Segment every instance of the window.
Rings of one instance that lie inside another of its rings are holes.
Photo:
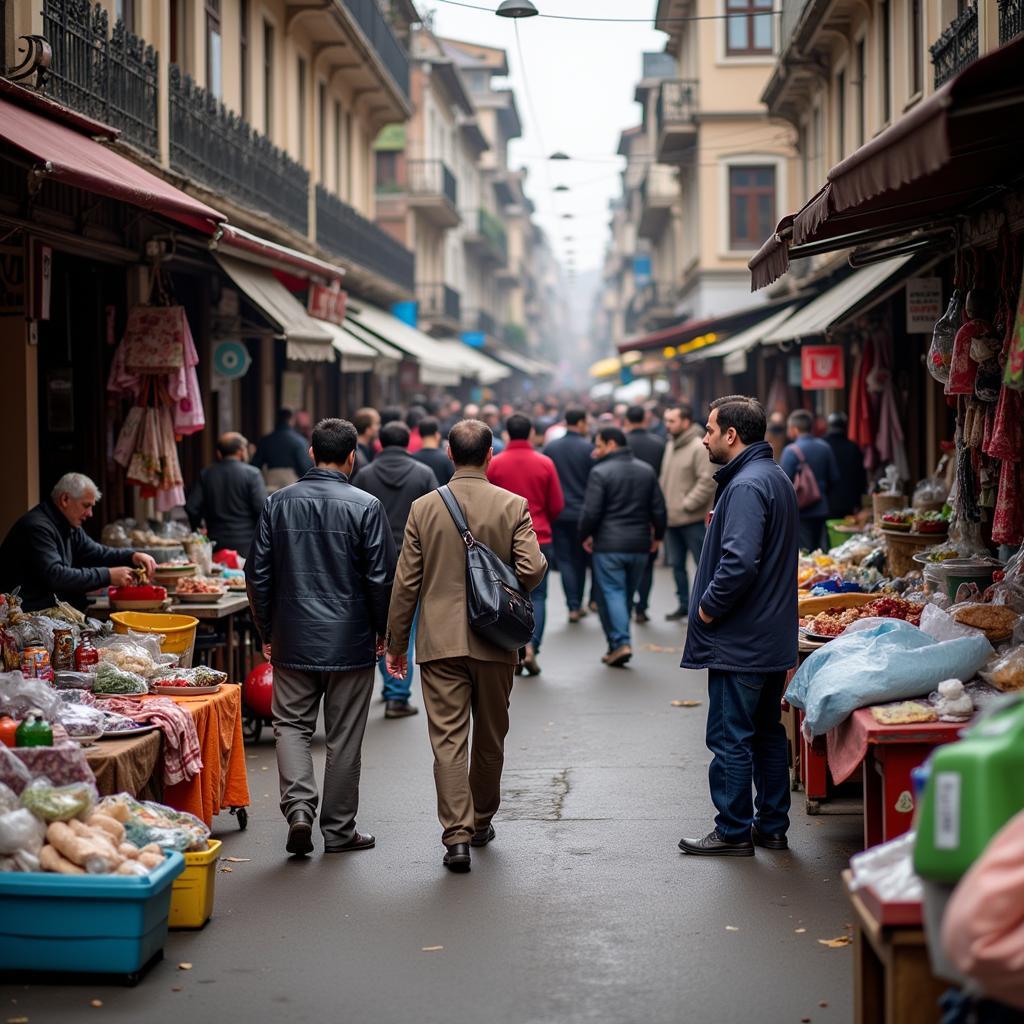
[[[728,171],[729,199],[729,234],[730,248],[734,250],[757,249],[775,228],[775,167],[769,166],[731,166]]]
[[[250,78],[249,59],[249,27],[250,19],[249,0],[239,0],[239,38],[240,112],[243,119],[248,119],[250,114],[249,82]]]
[[[306,113],[307,109],[306,94],[307,62],[300,56],[297,61],[297,115],[298,137],[298,154],[300,163],[305,163],[306,157]]]
[[[773,50],[772,13],[773,0],[726,0],[726,54],[733,56],[771,54]]]
[[[334,105],[335,164],[335,193],[340,197],[343,193],[343,130],[342,109],[340,101],[335,100]]]
[[[184,53],[182,42],[185,36],[183,24],[184,12],[184,0],[170,0],[169,21],[169,57],[170,63],[180,65],[184,63]]]
[[[856,71],[857,79],[855,83],[856,111],[856,141],[858,147],[864,144],[866,133],[866,105],[865,101],[866,79],[866,45],[863,38],[856,46]]]
[[[207,91],[213,96],[219,99],[222,95],[222,53],[221,8],[220,0],[205,0],[206,36],[206,79]]]
[[[326,116],[327,106],[326,83],[320,82],[318,86],[318,113],[319,180],[320,184],[326,184],[327,174],[327,139]]]
[[[846,72],[844,70],[839,72],[836,78],[836,117],[837,139],[837,153],[839,160],[845,156],[846,134]]]
[[[879,16],[881,37],[882,83],[882,118],[884,123],[888,124],[892,118],[891,60],[892,41],[891,32],[891,20],[890,0],[881,0],[879,7]]]
[[[808,197],[811,193],[810,166],[811,155],[809,151],[810,141],[810,133],[808,124],[801,124],[798,129],[798,137],[797,146],[801,161],[801,194]]]
[[[122,21],[126,30],[131,33],[136,33],[136,23],[135,0],[116,0],[115,5],[115,21]]]
[[[911,56],[911,94],[915,95],[923,91],[923,39],[922,0],[910,0],[910,34]]]
[[[274,64],[274,29],[268,22],[264,21],[263,26],[263,100],[264,134],[269,137],[273,132]]]
[[[376,156],[376,188],[378,192],[395,192],[399,191],[398,178],[398,151],[377,151]]]

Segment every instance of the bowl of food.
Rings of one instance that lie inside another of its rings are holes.
[[[175,592],[175,599],[180,602],[193,603],[210,603],[216,601],[226,593],[226,589],[221,582],[204,577],[196,576],[179,579]]]
[[[196,575],[198,568],[195,562],[181,561],[171,561],[157,565],[154,574],[155,580],[160,583],[177,581],[183,578]]]
[[[128,586],[108,588],[108,595],[111,609],[115,611],[149,611],[161,609],[169,596],[167,590],[164,586],[144,584],[133,584]]]
[[[915,514],[912,510],[906,509],[901,510],[895,510],[884,513],[881,519],[882,529],[903,532],[909,532],[913,524]]]
[[[912,532],[943,535],[947,533],[949,527],[948,520],[943,517],[941,512],[931,511],[917,511],[912,522]]]

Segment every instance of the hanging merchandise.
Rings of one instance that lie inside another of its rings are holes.
[[[926,364],[933,378],[945,384],[949,379],[955,338],[960,325],[962,300],[961,291],[957,287],[952,294],[945,314],[937,321],[933,330],[932,341],[928,354]]]
[[[877,397],[878,432],[874,443],[883,464],[895,464],[900,479],[905,481],[911,478],[909,463],[905,445],[905,437],[900,421],[899,409],[891,370],[892,340],[886,329],[879,326],[872,336],[876,362],[866,380],[867,391]]]
[[[1017,300],[1015,306],[1016,311],[1013,320],[1012,333],[1006,355],[1006,363],[1004,377],[1004,382],[1007,387],[1020,391],[1024,390],[1024,280],[1021,280]],[[1020,271],[1016,275],[1019,279],[1024,272]]]
[[[180,306],[154,306],[143,305],[132,307],[129,311],[123,343],[125,348],[124,365],[129,372],[143,374],[157,374],[174,373],[184,367],[185,347],[184,341],[187,322],[184,308]]]
[[[948,377],[944,390],[947,395],[974,394],[979,361],[974,356],[974,342],[982,342],[981,349],[986,352],[993,344],[998,354],[999,345],[992,322],[994,304],[991,293],[984,289],[975,287],[968,291],[965,306],[966,319],[955,335]]]

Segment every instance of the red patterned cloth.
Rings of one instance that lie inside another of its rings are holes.
[[[163,756],[163,780],[165,785],[170,786],[193,779],[203,768],[202,754],[195,722],[187,710],[167,698],[150,698],[144,701],[131,698],[108,698],[101,703],[104,709],[118,712],[142,724],[153,724],[160,728],[164,735]]]

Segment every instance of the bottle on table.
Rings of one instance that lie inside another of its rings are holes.
[[[16,746],[21,747],[53,746],[53,736],[52,729],[40,710],[34,709],[29,711],[24,721],[18,727],[16,733]]]

